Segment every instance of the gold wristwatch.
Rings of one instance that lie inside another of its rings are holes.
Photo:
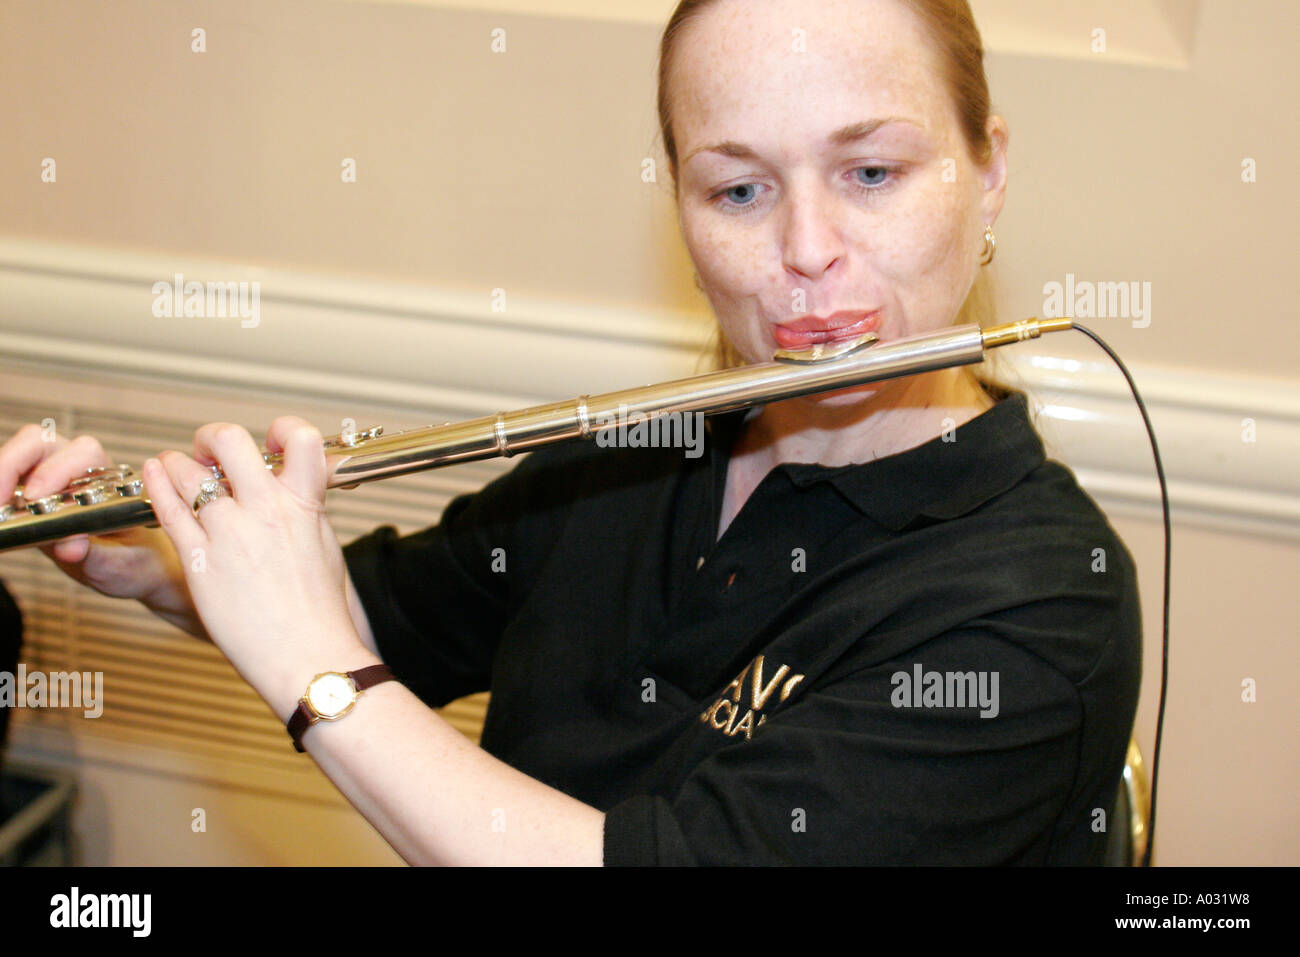
[[[328,672],[315,675],[286,725],[297,752],[305,752],[300,739],[310,726],[321,720],[333,721],[343,717],[352,709],[364,690],[386,681],[397,679],[392,670],[387,664],[378,664],[346,673]]]

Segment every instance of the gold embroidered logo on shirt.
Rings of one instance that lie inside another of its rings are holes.
[[[701,715],[700,720],[731,737],[743,731],[748,741],[752,736],[752,732],[766,721],[766,715],[761,712],[770,701],[777,687],[781,687],[780,696],[772,703],[779,704],[788,698],[795,687],[805,676],[801,674],[790,674],[791,669],[783,663],[765,683],[763,655],[758,655],[735,679],[724,688],[719,698]],[[747,702],[741,703],[748,676],[750,694]]]

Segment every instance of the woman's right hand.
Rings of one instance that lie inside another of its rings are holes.
[[[139,527],[94,537],[83,534],[38,546],[65,574],[103,594],[113,597],[138,599],[164,617],[185,628],[195,613],[174,547],[163,530]],[[24,498],[30,500],[62,490],[89,468],[114,465],[97,439],[85,434],[70,441],[36,424],[26,424],[0,447],[0,503],[8,502],[17,486],[25,486]]]

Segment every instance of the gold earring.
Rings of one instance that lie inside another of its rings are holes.
[[[996,240],[990,225],[986,224],[984,235],[984,249],[980,261],[980,265],[987,265],[993,260],[996,248]]]

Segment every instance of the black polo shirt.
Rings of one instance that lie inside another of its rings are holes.
[[[1046,459],[1022,393],[1014,393],[951,433],[909,450],[858,466],[782,464],[765,476],[716,544],[728,452],[747,409],[711,417],[704,455],[692,460],[679,449],[601,448],[582,441],[541,448],[478,492],[453,499],[437,526],[401,538],[387,525],[346,546],[344,553],[385,662],[431,707],[482,689],[492,691],[481,746],[510,765],[606,812],[605,864],[1100,863],[1111,809],[1134,716],[1140,675],[1139,601],[1132,558],[1106,518],[1064,465]]]

